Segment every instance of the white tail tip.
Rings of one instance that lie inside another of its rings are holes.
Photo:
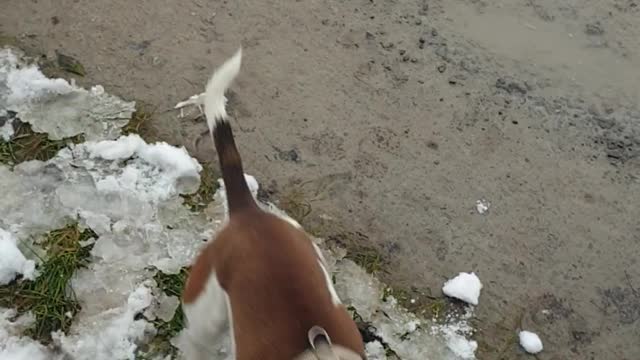
[[[212,134],[217,121],[225,121],[227,117],[226,108],[226,99],[224,94],[240,71],[242,54],[242,50],[240,47],[235,54],[214,71],[206,87],[204,98],[204,108],[208,126]]]

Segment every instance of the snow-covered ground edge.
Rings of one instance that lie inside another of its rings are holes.
[[[95,231],[98,236],[91,252],[93,261],[88,268],[78,271],[71,283],[82,306],[68,334],[54,333],[55,352],[22,335],[20,329],[27,322],[9,309],[1,309],[0,359],[42,358],[53,359],[65,353],[75,359],[133,359],[139,345],[149,340],[155,331],[151,322],[156,317],[170,320],[172,312],[167,312],[166,299],[152,279],[155,272],[151,267],[173,274],[190,263],[204,242],[211,237],[226,216],[224,187],[219,190],[214,201],[204,213],[192,213],[182,205],[180,194],[193,192],[199,186],[201,166],[185,150],[164,143],[148,144],[136,135],[118,137],[121,121],[114,126],[113,118],[96,112],[87,117],[76,116],[88,107],[107,108],[119,117],[131,116],[133,106],[101,91],[87,92],[59,79],[46,79],[35,67],[24,64],[20,57],[5,49],[0,51],[0,113],[11,109],[22,120],[28,119],[35,129],[48,130],[49,112],[63,109],[74,116],[56,119],[72,130],[62,133],[58,130],[51,138],[65,137],[85,128],[92,129],[90,141],[64,149],[48,162],[31,161],[20,164],[13,169],[0,165],[0,187],[7,190],[0,197],[0,227],[13,241],[28,242],[34,237],[76,221]],[[438,323],[419,318],[404,309],[391,297],[382,302],[384,285],[339,252],[324,250],[340,295],[346,305],[354,307],[361,318],[372,326],[381,341],[403,359],[472,359],[477,344],[469,339],[473,331],[467,320],[472,314],[472,308],[460,319],[453,319],[448,323]],[[387,359],[380,342],[366,344],[371,359]],[[272,204],[262,204],[268,209],[295,222]],[[257,194],[258,182],[249,177],[252,190]],[[31,269],[27,266],[16,271],[29,276]],[[219,359],[226,359],[226,352],[220,352]]]

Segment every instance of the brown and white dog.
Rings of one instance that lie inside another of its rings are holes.
[[[208,83],[204,94],[197,97],[204,109],[210,131],[215,143],[227,196],[229,220],[197,258],[191,269],[183,295],[183,307],[187,320],[186,336],[188,344],[184,354],[190,359],[209,359],[213,356],[207,346],[228,328],[231,334],[233,358],[240,360],[264,360],[317,359],[348,360],[365,358],[362,338],[356,325],[338,298],[319,250],[302,229],[294,223],[262,210],[255,200],[245,180],[242,164],[227,117],[224,93],[240,70],[241,50],[215,71]]]

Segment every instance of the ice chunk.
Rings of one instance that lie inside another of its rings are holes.
[[[7,167],[0,164],[0,186],[3,190],[0,194],[0,226],[12,232],[18,240],[27,240],[30,234],[37,234],[64,226],[66,214],[61,213],[57,203],[53,199],[52,195],[57,185],[61,184],[63,180],[56,171],[56,166],[48,167],[45,163],[38,161],[33,161],[20,164],[12,171]]]
[[[473,305],[478,305],[478,300],[482,286],[481,282],[475,273],[463,273],[463,272],[454,278],[447,281],[444,285],[442,290],[445,295],[459,299]]]
[[[161,293],[157,298],[158,303],[158,307],[155,314],[160,320],[167,322],[171,321],[174,315],[176,310],[180,304],[180,300],[175,296],[168,295]]]
[[[135,110],[135,102],[126,102],[114,96],[107,94],[101,86],[95,86],[88,91],[62,79],[49,79],[41,73],[37,66],[28,63],[22,59],[22,55],[19,51],[6,48],[0,50],[0,109],[5,109],[17,112],[20,120],[31,124],[34,131],[48,133],[49,139],[58,140],[84,133],[87,140],[113,139],[120,135],[120,128],[126,125]]]
[[[529,331],[521,331],[519,334],[519,338],[520,344],[526,352],[533,354],[537,354],[543,350],[543,345],[541,340],[537,334]]]
[[[35,275],[35,262],[32,260],[27,260],[17,246],[17,239],[11,234],[0,227],[0,285],[5,285],[14,280],[18,274],[22,274],[25,279],[34,279]]]

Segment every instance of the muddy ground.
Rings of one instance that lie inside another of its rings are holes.
[[[527,0],[504,2],[454,0],[404,1],[264,1],[144,0],[136,1],[0,0],[0,30],[4,39],[15,38],[21,47],[55,60],[57,51],[82,62],[87,75],[75,78],[83,85],[102,84],[111,93],[144,102],[155,110],[153,127],[161,139],[184,145],[206,162],[215,156],[206,137],[195,145],[205,127],[201,121],[177,119],[172,105],[202,90],[209,72],[242,43],[245,52],[243,73],[233,88],[230,103],[247,172],[257,176],[271,196],[287,204],[311,231],[344,242],[376,247],[388,260],[380,276],[392,285],[439,296],[442,281],[460,271],[476,271],[485,284],[477,311],[479,359],[528,359],[517,346],[514,333],[522,327],[540,333],[546,347],[537,359],[640,359],[640,117],[640,21],[640,3],[634,0]],[[483,216],[474,209],[479,198],[492,204]]]

